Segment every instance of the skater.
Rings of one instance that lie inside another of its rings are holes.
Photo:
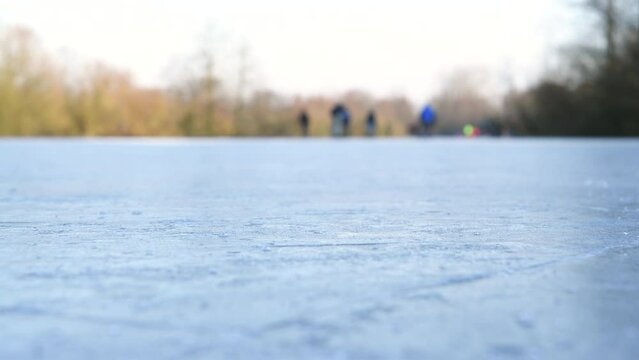
[[[370,110],[367,116],[366,117],[366,135],[370,137],[372,137],[376,135],[376,115],[374,111],[375,110]]]
[[[331,134],[334,136],[346,136],[349,134],[349,130],[350,116],[346,108],[343,104],[339,103],[333,107],[331,113],[331,117],[332,121],[331,126]]]
[[[343,136],[350,136],[351,131],[350,130],[350,115],[347,109],[344,106],[342,119],[343,121],[343,127],[344,131]]]
[[[429,105],[426,105],[422,111],[419,118],[419,135],[432,135],[434,125],[436,124],[436,114],[433,108]]]
[[[302,110],[298,118],[299,123],[302,135],[302,136],[307,137],[308,135],[309,125],[310,119],[308,114],[306,110]]]

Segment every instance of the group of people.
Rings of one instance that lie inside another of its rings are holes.
[[[351,134],[351,116],[347,108],[343,104],[339,103],[331,109],[331,136],[341,137],[348,136]],[[428,134],[432,131],[433,126],[435,125],[436,117],[434,109],[430,106],[426,106],[420,114],[418,123],[419,133],[423,135]],[[370,110],[365,118],[365,134],[368,136],[375,136],[377,131],[377,120],[375,110]],[[298,116],[298,120],[302,135],[309,136],[310,117],[306,110],[302,110]]]
[[[349,136],[351,133],[351,115],[347,108],[343,104],[339,103],[332,108],[330,115],[331,115],[331,135],[338,137]],[[365,119],[366,129],[366,136],[374,136],[376,133],[376,115],[374,110],[370,110]],[[310,118],[307,112],[304,109],[299,115],[298,119],[301,130],[303,136],[308,136],[310,123]]]

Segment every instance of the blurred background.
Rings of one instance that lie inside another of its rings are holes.
[[[298,118],[302,111],[308,112],[308,135],[325,137],[331,133],[331,107],[343,102],[352,117],[352,136],[366,135],[366,115],[374,109],[376,118],[375,136],[433,135],[610,136],[639,136],[639,0],[452,0],[448,2],[400,0],[347,1],[237,0],[232,2],[187,0],[177,1],[79,1],[0,0],[0,136],[298,136],[303,133]],[[414,130],[424,105],[433,108],[437,119],[428,133]]]

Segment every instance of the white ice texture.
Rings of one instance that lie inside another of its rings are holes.
[[[0,359],[588,359],[639,359],[639,140],[414,139],[392,140],[79,140],[0,140]]]

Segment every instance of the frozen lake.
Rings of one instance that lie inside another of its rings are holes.
[[[639,140],[349,140],[4,140],[0,141],[0,359],[348,359],[639,359]]]

